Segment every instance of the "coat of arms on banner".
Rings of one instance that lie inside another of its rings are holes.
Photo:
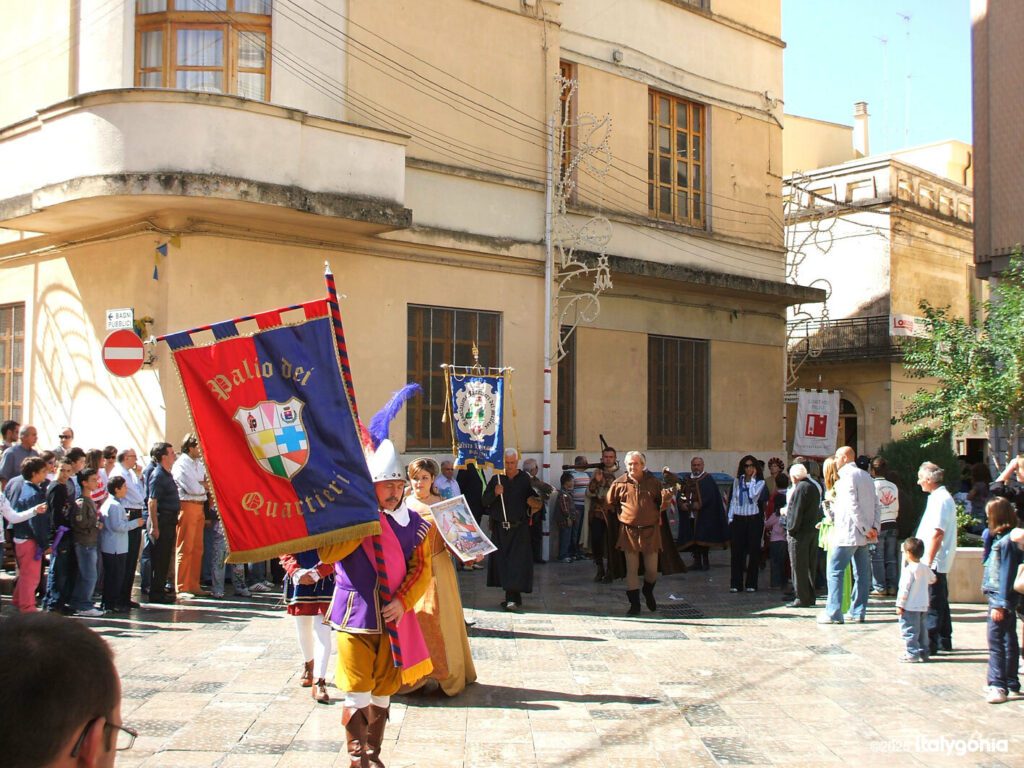
[[[304,403],[292,396],[287,402],[262,401],[249,408],[239,408],[234,417],[235,421],[241,426],[252,454],[262,468],[270,474],[287,479],[294,477],[305,465],[309,456],[309,444],[302,418]]]
[[[472,441],[482,443],[486,438],[495,434],[497,430],[498,396],[490,382],[478,380],[471,380],[466,382],[464,387],[455,393],[457,426],[459,430],[469,436]]]

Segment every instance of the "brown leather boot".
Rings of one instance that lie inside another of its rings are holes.
[[[313,660],[310,660],[304,663],[303,673],[300,679],[300,685],[307,688],[313,686]]]
[[[386,768],[380,759],[384,731],[389,717],[389,707],[385,708],[370,704],[369,710],[369,723],[366,740],[366,755],[368,759],[368,765],[372,768]]]
[[[366,746],[370,707],[359,708],[345,707],[343,711],[342,722],[345,732],[347,746],[350,759],[350,768],[368,768],[369,764]]]
[[[324,677],[316,680],[312,688],[312,696],[315,701],[320,704],[326,704],[330,703],[330,697],[326,689],[326,685]]]

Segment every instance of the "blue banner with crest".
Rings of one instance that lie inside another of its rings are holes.
[[[504,397],[505,381],[504,376],[461,374],[453,372],[452,368],[447,368],[448,385],[455,466],[460,469],[472,463],[481,468],[489,467],[500,473],[504,473]]]

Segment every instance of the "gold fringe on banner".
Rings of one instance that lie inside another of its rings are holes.
[[[379,521],[373,521],[353,526],[306,537],[294,539],[248,550],[230,552],[226,559],[225,563],[246,563],[257,562],[287,554],[315,549],[380,534],[381,530]]]

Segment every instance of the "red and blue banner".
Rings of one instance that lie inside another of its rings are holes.
[[[207,468],[231,552],[228,562],[251,562],[380,533],[378,504],[361,445],[346,350],[337,307],[325,299],[284,309],[303,309],[303,319],[285,324],[280,310],[221,323],[164,337],[172,350]],[[212,329],[216,342],[195,346],[193,333]],[[255,319],[259,331],[240,336],[238,322]]]

